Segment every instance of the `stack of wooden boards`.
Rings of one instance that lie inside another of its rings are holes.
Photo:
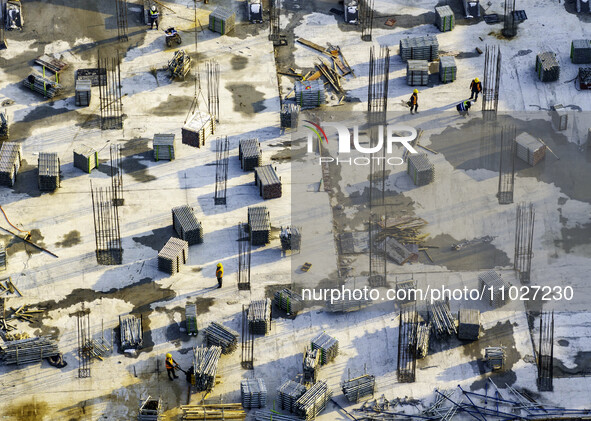
[[[192,405],[181,405],[182,417],[182,421],[197,420],[245,420],[246,415],[240,403],[228,403],[224,404],[214,404]]]

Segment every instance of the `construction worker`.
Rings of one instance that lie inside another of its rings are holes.
[[[469,110],[471,106],[471,101],[469,100],[465,100],[457,105],[456,108],[460,115],[464,117],[469,116]]]
[[[416,89],[414,89],[409,101],[410,109],[410,113],[413,114],[413,108],[416,114],[417,112],[418,114],[418,95],[419,91]]]
[[[470,86],[471,92],[470,100],[474,98],[474,102],[476,102],[478,98],[479,93],[482,91],[482,85],[478,77],[477,77],[471,82]]]
[[[218,283],[218,287],[216,288],[220,288],[222,287],[223,277],[223,272],[224,272],[222,263],[218,263],[217,266],[216,271],[216,275]]]
[[[171,354],[167,352],[165,362],[165,366],[167,370],[168,377],[171,381],[177,378],[179,378],[178,377],[175,372],[175,368],[180,368],[178,364],[173,358]]]
[[[150,10],[149,12],[149,16],[151,28],[152,30],[155,23],[156,25],[156,30],[158,30],[158,22],[159,14],[155,5],[153,5]]]

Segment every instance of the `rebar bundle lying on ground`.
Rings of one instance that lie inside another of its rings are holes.
[[[34,91],[43,95],[48,98],[52,98],[60,92],[63,86],[54,81],[52,81],[41,76],[31,74],[22,81],[23,85],[28,88]]]
[[[5,342],[0,346],[0,349],[3,362],[7,365],[13,364],[20,365],[39,362],[45,358],[57,356],[59,353],[57,346],[57,341],[49,337],[34,337],[31,338]]]
[[[274,302],[276,306],[285,311],[289,314],[296,314],[303,309],[303,304],[302,297],[298,293],[286,288],[282,290],[275,292],[274,297]]]
[[[375,376],[367,374],[365,375],[345,381],[341,384],[341,386],[343,393],[349,402],[356,403],[360,400],[375,393]]]
[[[249,331],[254,334],[260,334],[264,335],[270,330],[271,322],[271,300],[268,299],[251,301],[248,311],[248,319]]]
[[[203,243],[203,231],[201,223],[196,218],[193,212],[193,209],[186,205],[184,206],[176,207],[172,209],[172,217],[173,227],[175,231],[181,239],[187,242],[189,246],[191,245]]]
[[[189,420],[244,420],[246,416],[241,404],[237,403],[228,403],[226,404],[215,404],[193,405],[183,405],[180,407],[182,412],[182,421]]]
[[[426,324],[424,323],[419,323],[417,327],[416,333],[416,337],[412,338],[409,344],[412,348],[416,349],[416,354],[417,358],[423,358],[427,356],[429,347],[430,333],[432,329],[431,323]]]
[[[338,355],[339,349],[339,343],[337,339],[328,335],[324,331],[311,341],[311,345],[312,349],[320,349],[320,361],[322,365],[325,365],[332,361]]]
[[[325,409],[326,405],[332,396],[332,392],[328,387],[327,383],[323,381],[318,381],[297,400],[295,404],[295,414],[307,420],[315,419],[318,415],[321,412]]]
[[[307,390],[305,386],[299,383],[289,380],[281,385],[278,391],[280,408],[284,410],[288,410],[290,412],[295,412],[295,403]]]
[[[232,352],[237,348],[238,340],[238,333],[231,329],[217,322],[211,322],[209,326],[204,330],[205,332],[207,343],[210,347],[212,345],[221,347],[223,354],[228,354]]]
[[[427,306],[429,314],[429,320],[432,326],[432,329],[437,337],[447,336],[457,333],[456,322],[449,308],[449,304],[440,300],[438,301],[427,302]]]
[[[317,380],[317,376],[320,365],[320,351],[317,349],[313,349],[306,347],[303,360],[303,379],[305,383],[315,383]]]
[[[267,394],[267,389],[263,379],[257,378],[259,379],[246,379],[241,381],[241,400],[243,407],[248,409],[253,408],[262,408],[266,406]]]
[[[134,315],[119,316],[120,326],[120,337],[121,347],[123,350],[130,349],[140,349],[143,345],[143,339],[142,318]]]
[[[214,388],[216,380],[216,376],[219,360],[223,350],[218,346],[211,346],[209,347],[204,347],[194,348],[193,368],[194,372],[194,386],[200,391],[210,391]]]

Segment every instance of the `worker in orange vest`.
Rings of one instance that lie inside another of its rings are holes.
[[[223,277],[223,272],[224,272],[222,263],[218,263],[217,266],[216,271],[216,275],[218,283],[218,288],[220,288],[222,287]]]
[[[179,378],[178,377],[175,372],[175,368],[180,368],[178,364],[173,358],[171,354],[167,352],[165,362],[165,368],[166,366],[168,376],[171,381],[177,378]]]
[[[408,104],[410,107],[410,113],[413,114],[413,109],[415,113],[418,113],[418,95],[419,91],[416,89],[414,89],[409,101]]]
[[[471,83],[470,85],[471,93],[470,99],[473,99],[475,95],[475,97],[474,101],[476,102],[478,98],[479,93],[482,91],[482,85],[478,77],[476,77]]]

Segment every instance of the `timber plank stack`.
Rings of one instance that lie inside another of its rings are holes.
[[[187,242],[189,246],[191,245],[203,243],[203,231],[201,223],[196,218],[194,214],[193,209],[186,205],[183,206],[172,208],[172,215],[173,227],[178,236],[183,240]]]
[[[98,153],[95,149],[85,145],[79,145],[74,148],[73,155],[73,163],[74,167],[78,168],[87,173],[90,173],[94,168],[98,168],[99,164]]]
[[[254,245],[264,245],[270,242],[270,232],[271,228],[269,212],[266,206],[260,207],[248,207],[248,222],[251,244]]]
[[[530,165],[534,166],[545,158],[546,150],[547,147],[537,139],[527,133],[521,133],[516,139],[516,156]]]
[[[259,187],[259,192],[263,199],[270,199],[282,197],[282,185],[280,179],[272,165],[263,165],[265,166],[255,167],[254,169],[255,181],[255,185]]]
[[[197,420],[244,420],[246,416],[241,404],[237,403],[229,403],[225,404],[181,405],[182,421]]]
[[[199,148],[205,146],[205,142],[208,137],[214,133],[215,127],[215,123],[209,114],[197,110],[194,114],[192,114],[182,128],[182,143],[191,146]]]
[[[15,183],[17,174],[21,164],[21,145],[13,142],[4,142],[0,148],[0,185],[12,187]]]
[[[220,33],[221,35],[225,35],[233,30],[235,26],[235,13],[225,8],[221,7],[217,7],[209,16],[209,29],[214,32]]]
[[[158,270],[172,275],[180,271],[181,266],[187,262],[188,254],[188,244],[186,241],[173,237],[172,236],[158,254]]]
[[[261,166],[262,162],[262,153],[258,139],[259,138],[253,138],[249,139],[241,139],[239,143],[239,154],[238,156],[241,162],[241,168],[245,171],[249,171],[253,170],[257,167]]]
[[[220,346],[223,354],[229,354],[237,348],[238,340],[238,333],[232,329],[214,321],[208,327],[204,329],[208,346]]]
[[[40,191],[55,191],[60,185],[60,162],[57,153],[50,153],[40,152],[38,158],[38,186]]]
[[[175,150],[176,146],[175,141],[175,134],[155,134],[153,140],[153,145],[154,157],[155,161],[164,160],[175,160]]]

